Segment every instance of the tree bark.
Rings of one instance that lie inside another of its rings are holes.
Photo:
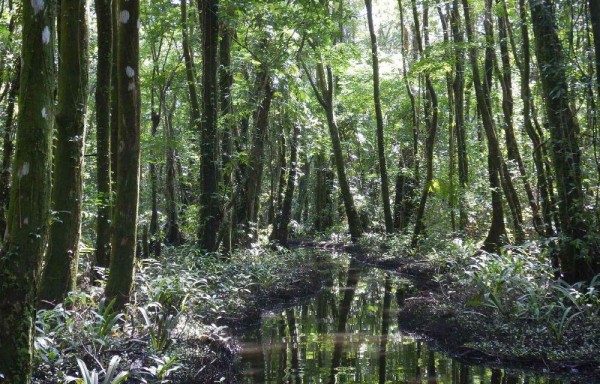
[[[62,13],[60,17],[62,38],[59,53],[61,58],[58,73],[58,102],[56,116],[56,142],[54,158],[52,201],[52,209],[55,215],[50,228],[50,236],[39,296],[40,302],[45,306],[62,302],[69,292],[75,289],[78,267],[83,189],[82,179],[84,154],[85,130],[85,118],[87,103],[88,65],[88,52],[87,5],[85,0],[75,2],[64,0],[60,8]]]
[[[217,51],[219,36],[218,7],[218,0],[199,0],[201,4],[202,48],[202,115],[200,137],[200,156],[201,160],[200,171],[201,182],[200,191],[200,226],[198,232],[201,247],[205,250],[210,252],[217,251],[217,238],[219,223],[221,219],[219,185],[220,174],[218,166],[218,105],[217,100],[218,84],[218,58]]]
[[[298,143],[300,135],[300,125],[296,123],[293,129],[290,153],[290,158],[287,169],[287,176],[284,196],[282,206],[280,212],[278,213],[271,237],[272,240],[277,240],[282,246],[287,247],[288,243],[289,228],[292,212],[292,206],[296,180],[298,156]]]
[[[469,56],[471,63],[477,103],[487,140],[488,153],[487,157],[488,165],[488,176],[492,198],[492,221],[486,239],[484,240],[483,249],[489,252],[495,252],[499,250],[500,245],[506,242],[506,230],[504,220],[504,213],[502,203],[502,199],[500,177],[500,169],[502,161],[497,138],[491,113],[489,95],[486,95],[480,74],[477,53],[477,49],[474,43],[474,37],[473,26],[471,22],[470,11],[468,0],[462,0],[465,20],[465,26],[468,42],[470,43]]]
[[[415,207],[415,194],[418,184],[419,166],[418,151],[420,123],[415,96],[411,88],[407,73],[408,62],[406,58],[408,54],[408,42],[409,38],[406,33],[404,22],[404,13],[402,0],[398,1],[400,17],[400,22],[402,46],[403,65],[402,74],[411,105],[412,133],[412,147],[401,148],[401,154],[399,164],[399,170],[396,177],[395,188],[394,211],[393,215],[394,219],[394,228],[401,232],[406,230]]]
[[[533,147],[533,158],[536,169],[537,183],[537,188],[539,192],[543,223],[544,227],[543,232],[545,236],[551,236],[554,232],[552,226],[552,198],[549,178],[546,172],[546,153],[543,139],[534,126],[532,113],[534,112],[533,98],[530,86],[531,62],[529,30],[525,0],[519,0],[519,15],[521,27],[522,49],[523,54],[521,67],[519,67],[521,71],[521,96],[523,103],[523,114],[524,128],[532,143]],[[518,57],[516,51],[513,56]]]
[[[139,186],[140,152],[140,105],[141,99],[139,77],[139,29],[138,22],[140,14],[140,0],[119,0],[119,16],[117,61],[118,65],[118,132],[119,140],[117,170],[118,179],[114,210],[110,272],[104,295],[110,300],[115,299],[114,310],[121,310],[129,298],[132,287],[136,245]]]
[[[257,84],[259,105],[257,107],[254,114],[254,129],[252,135],[252,145],[250,149],[248,161],[244,169],[244,176],[239,190],[235,218],[235,226],[236,230],[234,235],[235,243],[242,244],[247,242],[246,235],[250,235],[254,238],[256,225],[258,217],[258,209],[263,173],[264,149],[267,132],[269,125],[269,116],[272,98],[274,93],[271,84],[271,80],[269,70],[266,66],[261,66],[257,75]]]
[[[561,271],[564,279],[570,283],[584,280],[589,281],[595,274],[600,272],[600,259],[595,252],[583,246],[588,240],[589,225],[585,218],[584,205],[585,198],[582,187],[581,154],[579,144],[579,126],[574,113],[569,104],[569,95],[562,46],[555,25],[555,16],[552,2],[545,0],[530,0],[530,8],[535,39],[536,52],[550,131],[558,197],[559,218],[562,235],[558,251]]]
[[[175,143],[175,136],[173,124],[173,116],[176,105],[176,101],[174,96],[171,108],[167,105],[166,101],[162,103],[163,105],[165,120],[164,124],[165,130],[165,136],[167,144],[166,153],[165,197],[166,203],[166,216],[167,220],[165,234],[165,243],[172,245],[181,245],[184,241],[183,234],[179,226],[179,216],[177,203],[178,199],[176,186],[177,172],[177,167]]]
[[[596,81],[596,86],[600,93],[600,3],[596,0],[588,0],[589,4],[590,14],[590,18],[592,26],[592,32],[594,37],[595,59]]]
[[[381,195],[383,206],[386,233],[393,233],[394,227],[392,213],[390,202],[389,186],[385,152],[384,126],[380,92],[379,65],[377,42],[372,13],[372,0],[365,0],[371,45],[371,52],[373,75],[373,96],[376,118],[377,130],[377,141],[379,165],[381,184]]]
[[[95,98],[96,114],[97,166],[98,212],[96,228],[96,243],[95,262],[97,266],[108,267],[110,262],[110,231],[111,209],[111,156],[110,101],[112,81],[111,64],[113,54],[112,45],[113,23],[113,14],[110,0],[95,0],[95,6],[97,23],[98,39],[97,77]]]
[[[16,106],[19,89],[20,72],[21,70],[20,58],[17,58],[17,62],[12,82],[9,86],[7,105],[5,113],[6,113],[5,127],[3,141],[3,147],[0,180],[0,237],[3,242],[6,234],[7,226],[7,220],[6,213],[8,212],[12,173],[11,168],[14,149],[13,139],[14,135],[15,105]]]
[[[433,162],[434,148],[438,122],[438,101],[436,92],[430,77],[428,73],[425,74],[426,90],[426,98],[424,108],[427,133],[425,148],[426,174],[417,211],[415,226],[411,242],[411,247],[416,247],[420,237],[425,229],[424,220],[425,209],[427,200],[433,179]],[[413,15],[415,26],[415,34],[420,55],[424,56],[424,50],[428,44],[428,9],[426,4],[424,11],[424,25],[425,47],[422,41],[420,34],[419,19],[415,0],[411,0],[412,2]]]
[[[0,369],[7,383],[25,384],[30,382],[33,356],[33,340],[39,278],[48,239],[50,212],[52,139],[54,116],[54,93],[55,79],[54,60],[55,38],[54,28],[56,2],[49,0],[44,3],[34,2],[24,2],[22,8],[22,63],[20,83],[17,141],[13,169],[10,203],[8,215],[8,237],[0,258],[0,311],[2,318],[0,325]]]

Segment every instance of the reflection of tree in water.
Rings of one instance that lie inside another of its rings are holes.
[[[398,309],[402,310],[402,302],[407,299],[407,283],[393,275],[374,269],[369,270],[351,260],[348,269],[332,271],[326,287],[314,298],[303,305],[282,310],[275,316],[264,316],[261,330],[247,333],[246,340],[255,340],[244,353],[243,364],[247,368],[244,382],[256,384],[347,383],[380,383],[499,384],[523,383],[558,384],[562,381],[535,377],[528,378],[521,373],[477,366],[468,366],[432,349],[427,341],[412,337],[400,332],[392,314]]]
[[[389,329],[391,298],[391,282],[390,277],[386,274],[382,316],[381,336],[379,350],[379,384],[385,384],[386,380],[386,366],[387,348]]]
[[[342,353],[344,349],[344,341],[349,313],[361,272],[359,264],[352,258],[348,270],[348,274],[345,286],[342,287],[344,291],[343,297],[339,304],[337,333],[334,338],[334,349],[333,353],[330,377],[329,383],[334,384],[336,380],[336,372],[341,364]]]

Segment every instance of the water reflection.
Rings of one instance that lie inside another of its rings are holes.
[[[562,381],[522,373],[465,365],[431,349],[426,342],[400,332],[395,319],[399,309],[398,302],[404,299],[401,287],[405,283],[379,270],[364,268],[351,260],[341,272],[332,275],[325,289],[306,304],[263,315],[261,328],[246,334],[242,342],[242,359],[245,383],[290,383],[294,384],[325,383],[335,384],[350,383],[419,383],[502,384],[523,383],[558,384]]]

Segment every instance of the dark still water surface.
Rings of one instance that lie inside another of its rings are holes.
[[[260,329],[248,332],[242,339],[242,363],[245,383],[293,383],[297,384],[324,383],[457,383],[461,384],[498,383],[566,383],[571,382],[538,376],[521,372],[465,365],[440,352],[432,350],[426,341],[401,332],[398,328],[397,320],[398,306],[395,293],[404,282],[398,278],[375,268],[366,268],[353,261],[346,261],[346,265],[333,275],[320,293],[302,305],[263,314]]]

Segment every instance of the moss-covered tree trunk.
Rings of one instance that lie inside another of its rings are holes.
[[[582,186],[581,153],[579,142],[580,129],[576,117],[569,104],[569,93],[562,47],[555,24],[556,20],[552,2],[545,0],[530,0],[530,10],[535,39],[536,51],[551,138],[554,168],[556,175],[556,186],[558,194],[558,204],[561,233],[561,240],[558,251],[561,271],[564,279],[571,283],[584,280],[589,281],[595,274],[600,272],[600,259],[594,251],[584,245],[588,242],[588,233],[590,226],[584,216],[584,204],[585,198]]]
[[[395,229],[403,232],[406,231],[415,207],[415,193],[418,185],[419,165],[418,150],[420,123],[416,98],[410,84],[407,71],[408,63],[408,45],[409,37],[405,27],[403,2],[400,0],[398,2],[400,18],[400,33],[402,42],[402,46],[401,50],[403,59],[402,75],[411,106],[411,118],[412,124],[411,128],[412,138],[412,143],[402,147],[399,159],[399,168],[395,183],[395,190],[394,209],[393,216]]]
[[[597,0],[588,0],[589,4],[590,14],[590,18],[592,26],[592,30],[594,39],[595,57],[596,82],[596,86],[600,91],[600,2]]]
[[[505,137],[508,159],[516,165],[522,180],[526,193],[528,202],[532,212],[534,228],[541,234],[544,234],[544,225],[541,218],[538,205],[536,201],[520,151],[514,129],[514,101],[512,83],[512,68],[508,45],[509,40],[508,33],[508,26],[504,15],[498,14],[498,35],[501,57],[501,67],[495,64],[499,72],[498,76],[502,90],[502,107],[504,118],[504,127]],[[497,0],[495,1],[500,5],[503,5]]]
[[[234,235],[234,243],[245,243],[247,239],[242,237],[249,232],[253,235],[255,231],[250,228],[256,228],[256,223],[258,219],[259,199],[262,181],[265,145],[266,137],[269,126],[269,118],[271,103],[274,93],[272,87],[269,69],[262,65],[258,70],[257,79],[257,90],[259,103],[256,108],[253,119],[254,121],[254,128],[252,134],[252,144],[250,150],[247,164],[244,168],[244,174],[242,182],[239,189],[239,193],[235,217],[236,232]]]
[[[176,105],[176,100],[174,96],[172,106],[167,105],[166,100],[163,103],[163,110],[165,120],[164,124],[165,130],[164,134],[167,143],[166,154],[166,162],[165,189],[166,211],[166,216],[165,243],[172,245],[179,245],[183,243],[184,239],[179,224],[178,202],[179,200],[176,187],[177,181],[177,155],[175,145],[175,135],[173,123],[173,117]]]
[[[379,64],[377,41],[377,37],[374,25],[372,11],[372,0],[365,0],[371,45],[371,52],[373,75],[373,97],[376,116],[376,126],[377,146],[381,184],[381,194],[383,206],[385,226],[387,233],[393,233],[394,226],[390,201],[389,185],[386,161],[385,150],[384,125],[383,116],[381,105],[380,87]]]
[[[0,239],[4,241],[4,236],[7,226],[7,219],[6,214],[8,210],[11,181],[12,172],[11,171],[12,157],[14,150],[13,138],[14,134],[15,107],[19,90],[20,70],[21,66],[19,57],[17,59],[15,70],[12,81],[9,86],[7,105],[5,112],[6,116],[4,127],[2,159],[0,174]]]
[[[200,0],[202,35],[202,114],[200,140],[201,169],[200,203],[200,222],[199,233],[200,246],[207,251],[216,251],[218,230],[221,217],[219,184],[220,176],[218,160],[218,77],[218,57],[217,50],[219,43],[218,0]]]
[[[304,67],[304,71],[308,76],[315,95],[325,112],[331,141],[333,150],[333,156],[339,184],[349,229],[351,240],[356,243],[362,235],[363,230],[347,177],[340,135],[335,112],[335,87],[333,73],[331,66],[320,63],[317,66],[317,84],[312,78],[306,67]]]
[[[117,21],[118,27],[117,73],[118,103],[118,125],[117,176],[118,180],[114,208],[111,259],[109,276],[104,295],[109,299],[116,299],[114,309],[121,309],[128,300],[132,286],[136,243],[138,201],[139,189],[140,145],[140,94],[139,71],[139,28],[140,6],[139,0],[119,0]]]
[[[110,260],[110,230],[111,208],[111,180],[110,113],[111,73],[111,64],[113,53],[112,47],[113,19],[111,0],[95,0],[95,5],[98,35],[97,40],[98,47],[97,66],[97,75],[95,99],[96,115],[97,169],[98,213],[96,227],[95,259],[97,266],[108,267]]]
[[[56,114],[56,141],[54,159],[52,199],[52,208],[54,215],[50,229],[50,237],[39,295],[39,299],[42,305],[55,304],[63,301],[69,291],[75,290],[79,255],[79,242],[81,229],[82,191],[83,187],[82,180],[84,154],[85,128],[85,116],[87,104],[88,58],[87,0],[77,1],[62,0],[60,9],[61,35],[59,53],[61,59],[58,71],[58,102]]]
[[[429,74],[425,73],[425,79],[426,89],[424,106],[425,122],[427,133],[425,148],[426,173],[417,210],[415,226],[411,243],[414,248],[417,244],[419,239],[425,229],[424,218],[426,204],[430,191],[431,183],[433,180],[433,162],[435,141],[438,125],[438,102],[437,95]],[[429,46],[428,29],[428,8],[427,4],[424,5],[423,18],[423,33],[425,44],[422,41],[416,2],[412,0],[412,4],[415,33],[419,53],[422,57],[426,56],[424,50]]]
[[[453,0],[451,15],[451,26],[452,34],[455,50],[455,76],[453,84],[454,102],[455,107],[454,120],[454,127],[456,139],[456,146],[459,184],[458,191],[459,219],[459,230],[465,231],[468,219],[465,204],[465,195],[464,191],[467,189],[469,181],[466,131],[465,126],[465,113],[464,109],[465,101],[465,81],[464,77],[465,65],[464,35],[462,30],[458,0]]]
[[[504,221],[504,212],[502,204],[502,199],[500,175],[500,169],[502,162],[498,141],[495,130],[493,118],[491,112],[490,99],[486,94],[479,68],[477,51],[477,47],[471,43],[469,50],[469,56],[471,64],[478,109],[482,120],[487,140],[488,154],[487,153],[488,171],[488,177],[492,198],[492,221],[486,238],[483,245],[483,249],[490,252],[497,251],[500,245],[506,241],[506,229]],[[462,0],[467,38],[470,43],[474,42],[474,38],[473,25],[471,21],[469,4],[468,0]]]
[[[2,319],[0,323],[0,370],[6,383],[26,384],[30,382],[33,352],[33,335],[36,312],[37,296],[43,256],[47,247],[50,213],[52,133],[54,121],[54,90],[56,77],[54,68],[55,12],[56,3],[51,0],[44,2],[22,2],[22,63],[20,83],[17,141],[14,161],[8,220],[8,237],[0,258],[0,311]]]
[[[111,62],[111,80],[110,84],[111,88],[110,101],[110,145],[111,167],[111,200],[113,207],[111,214],[114,212],[114,200],[117,189],[117,170],[119,141],[118,132],[118,108],[119,104],[118,95],[118,69],[117,65],[118,55],[118,42],[119,14],[119,0],[110,0],[112,13],[112,41],[111,45],[112,49]]]
[[[520,80],[521,98],[523,102],[523,123],[525,130],[531,141],[533,146],[533,158],[536,170],[537,183],[544,227],[544,234],[547,236],[552,236],[554,232],[552,224],[552,192],[551,183],[546,171],[547,157],[542,135],[534,125],[533,113],[534,113],[533,97],[530,85],[531,71],[530,37],[526,6],[526,0],[519,0],[519,15],[521,36],[522,54],[522,59],[520,69],[521,73]],[[518,57],[515,51],[514,57]]]
[[[296,180],[298,156],[298,143],[300,135],[300,128],[299,124],[295,124],[293,129],[292,138],[290,146],[290,159],[287,168],[287,177],[285,180],[285,190],[281,206],[276,218],[270,238],[277,241],[282,245],[287,247],[288,243],[289,227],[292,214],[292,206]]]

